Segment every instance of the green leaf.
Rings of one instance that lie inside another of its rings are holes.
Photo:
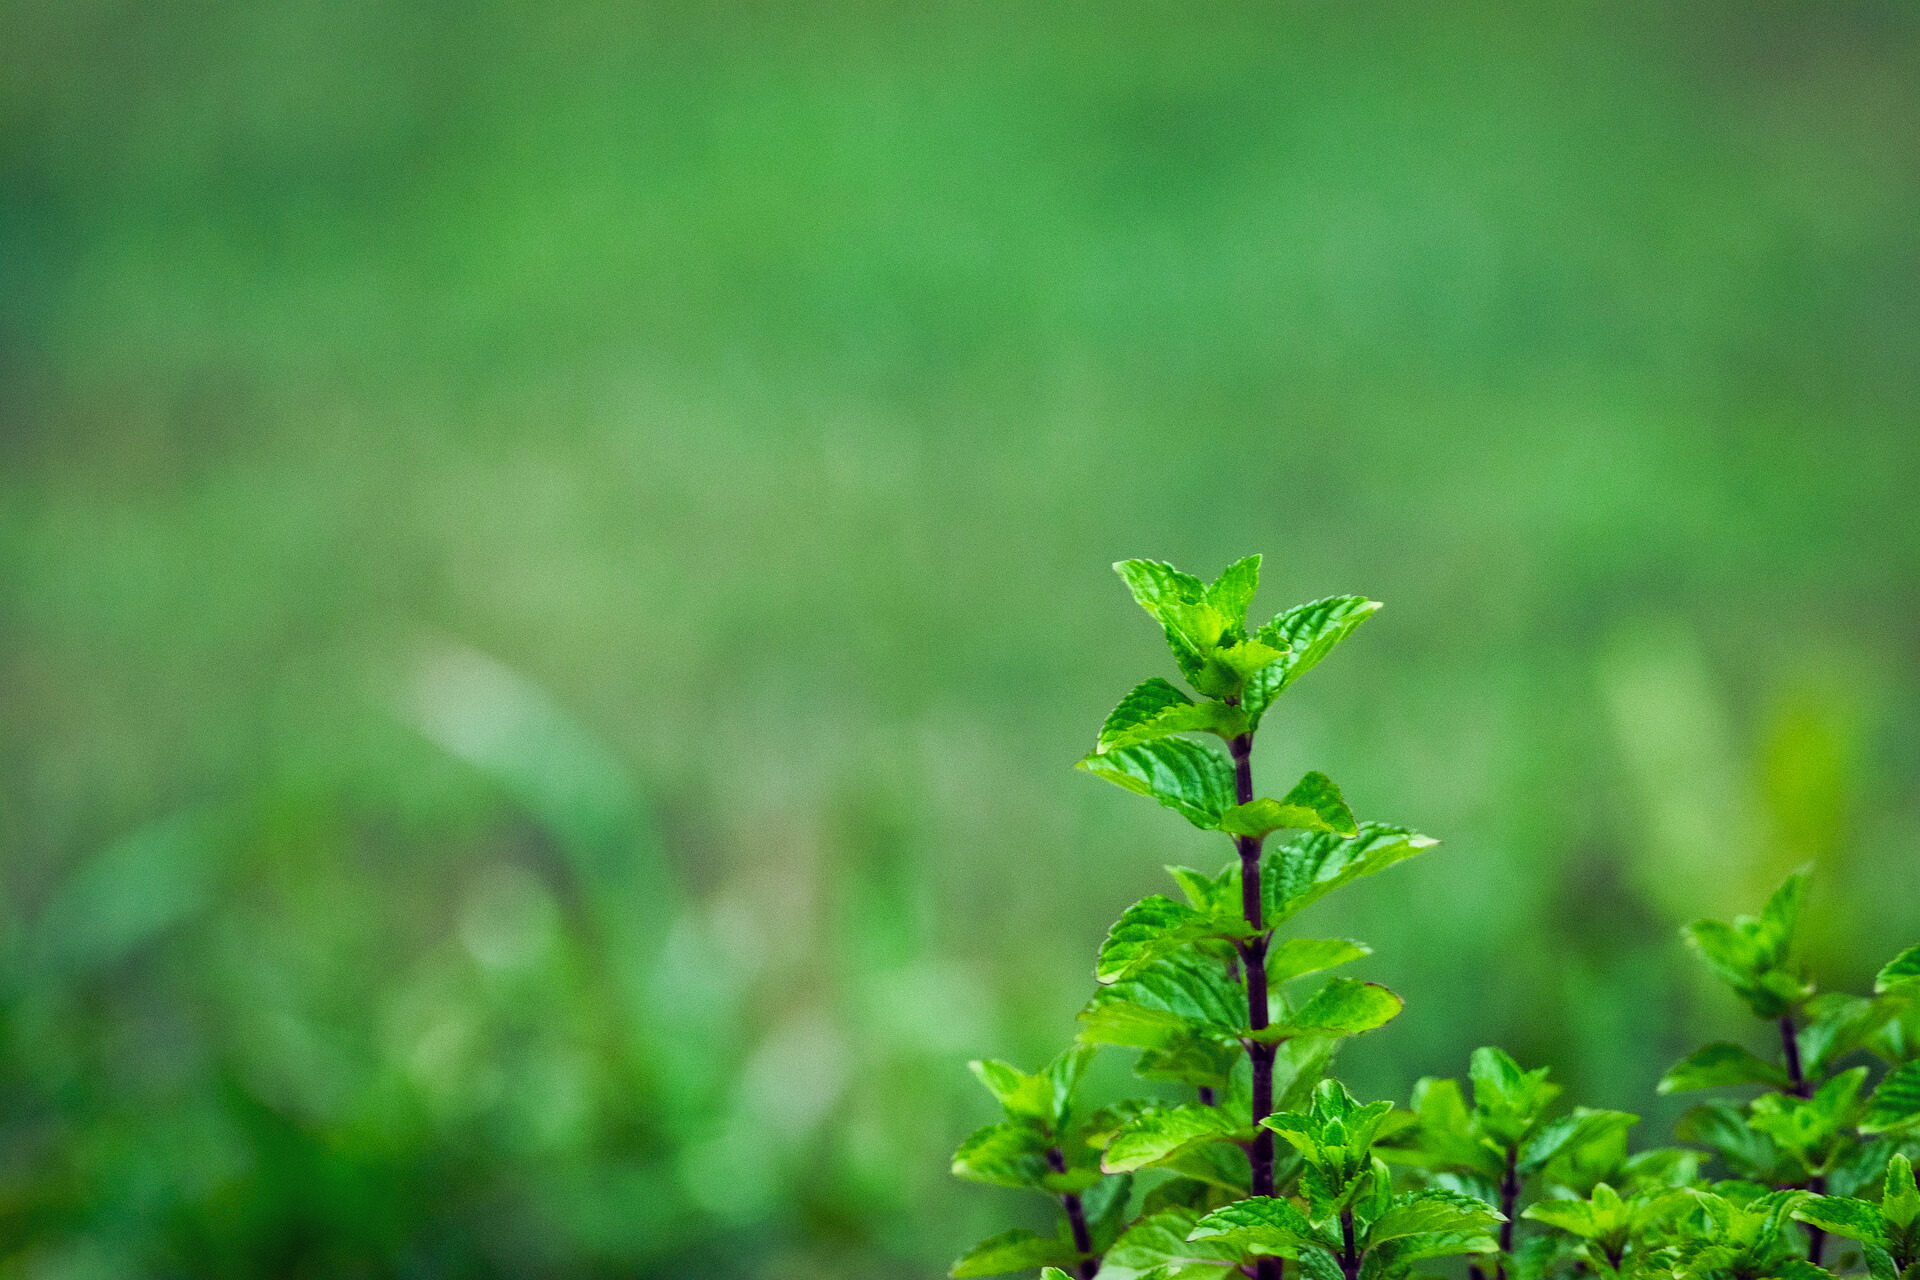
[[[1066,1272],[1055,1266],[1042,1267],[1041,1280],[1072,1280]]]
[[[1251,1039],[1267,1042],[1303,1036],[1349,1036],[1378,1028],[1399,1014],[1405,1001],[1380,984],[1336,977],[1331,980],[1304,1005],[1263,1030],[1251,1033]]]
[[[1082,1207],[1095,1253],[1108,1248],[1125,1227],[1133,1183],[1130,1175],[1104,1177],[1082,1194]]]
[[[1052,1090],[1052,1104],[1051,1119],[1056,1130],[1063,1129],[1069,1117],[1071,1100],[1080,1079],[1096,1052],[1091,1045],[1076,1044],[1064,1051],[1044,1067],[1042,1073]]]
[[[1333,968],[1371,954],[1371,948],[1362,943],[1348,939],[1289,938],[1272,944],[1266,956],[1266,970],[1270,986],[1276,986],[1299,977]]]
[[[1610,1228],[1597,1222],[1593,1205],[1586,1201],[1554,1199],[1537,1202],[1522,1211],[1521,1217],[1545,1223],[1549,1226],[1586,1239],[1596,1238]]]
[[[1920,944],[1903,951],[1881,969],[1875,979],[1874,990],[1877,994],[1884,993],[1898,985],[1920,979]]]
[[[1307,832],[1269,850],[1262,861],[1262,889],[1265,925],[1275,927],[1334,890],[1361,877],[1372,875],[1435,846],[1437,841],[1404,828],[1369,822],[1360,824],[1354,837],[1345,837],[1329,832]]]
[[[1042,1075],[1029,1075],[1004,1062],[996,1060],[976,1060],[968,1063],[969,1069],[994,1096],[1011,1118],[1029,1117],[1049,1121],[1056,1116],[1053,1085]]]
[[[1207,732],[1227,739],[1247,731],[1248,723],[1243,711],[1214,700],[1197,704],[1170,683],[1157,677],[1142,683],[1127,695],[1104,722],[1096,744],[1096,754],[1163,738],[1176,733]]]
[[[1616,1130],[1623,1132],[1638,1122],[1638,1116],[1620,1111],[1577,1107],[1571,1114],[1546,1122],[1525,1138],[1517,1152],[1516,1167],[1523,1176],[1532,1176],[1563,1152],[1573,1150]]]
[[[1797,1039],[1805,1075],[1813,1079],[1824,1075],[1832,1063],[1863,1046],[1897,1011],[1898,1000],[1871,999],[1840,993],[1829,993],[1814,997],[1803,1009],[1804,1023],[1798,1031]]]
[[[1216,829],[1222,813],[1234,804],[1233,765],[1217,751],[1187,739],[1163,738],[1152,741],[1086,756],[1077,767],[1134,792],[1151,797],[1203,829]]]
[[[952,1265],[949,1275],[956,1278],[991,1276],[1051,1264],[1075,1265],[1078,1256],[1071,1243],[1058,1238],[1040,1236],[1030,1230],[1014,1229],[997,1235],[976,1245]]]
[[[1037,1188],[1043,1185],[1050,1171],[1045,1155],[1050,1142],[1038,1124],[1027,1122],[1007,1122],[984,1127],[967,1138],[955,1153],[951,1168],[955,1176],[982,1183],[1019,1188]]]
[[[1278,1256],[1299,1259],[1304,1251],[1337,1248],[1340,1242],[1314,1225],[1286,1200],[1269,1197],[1251,1197],[1213,1211],[1195,1223],[1189,1235],[1190,1242],[1213,1241],[1232,1248],[1241,1256],[1256,1255]]]
[[[1248,680],[1242,703],[1255,723],[1284,690],[1323,659],[1342,640],[1381,607],[1380,603],[1357,596],[1340,596],[1319,600],[1290,609],[1259,629],[1255,637],[1283,654]]]
[[[1885,1221],[1899,1231],[1909,1231],[1920,1219],[1920,1186],[1916,1186],[1916,1177],[1908,1157],[1903,1153],[1895,1153],[1889,1161],[1884,1183],[1883,1196],[1880,1208]]]
[[[1244,922],[1236,916],[1222,919],[1202,912],[1162,895],[1150,895],[1126,909],[1103,942],[1096,964],[1096,979],[1106,985],[1130,976],[1159,959],[1208,938],[1237,936],[1246,932]]]
[[[1206,590],[1206,601],[1236,623],[1242,624],[1257,588],[1262,557],[1256,553],[1229,565]]]
[[[1102,1275],[1114,1280],[1152,1274],[1156,1280],[1217,1280],[1240,1261],[1239,1252],[1223,1242],[1187,1240],[1203,1214],[1188,1207],[1171,1207],[1142,1218],[1120,1237],[1102,1259]]]
[[[1309,831],[1332,832],[1345,836],[1358,834],[1355,821],[1336,784],[1322,772],[1308,772],[1281,800],[1262,798],[1226,810],[1220,821],[1220,829],[1231,834],[1262,837],[1275,830],[1289,828]]]
[[[1130,977],[1098,991],[1079,1016],[1084,1041],[1162,1050],[1175,1048],[1195,1033],[1218,1039],[1238,1040],[1245,1022],[1245,995],[1242,986],[1230,978],[1222,964],[1192,952],[1182,952],[1161,958]]]
[[[1876,1206],[1860,1200],[1834,1196],[1811,1195],[1794,1209],[1794,1217],[1831,1233],[1863,1243],[1885,1248],[1888,1243],[1880,1211]]]
[[[1759,917],[1737,917],[1731,924],[1704,919],[1683,928],[1683,937],[1715,974],[1735,990],[1760,1018],[1775,1019],[1812,994],[1812,986],[1791,965],[1791,949],[1808,872],[1804,868],[1791,874],[1768,900]]]
[[[1504,1216],[1485,1203],[1473,1197],[1437,1189],[1426,1189],[1397,1198],[1392,1207],[1374,1221],[1368,1229],[1367,1240],[1369,1247],[1403,1237],[1445,1232],[1481,1232],[1506,1220]]]
[[[1716,1042],[1704,1046],[1668,1070],[1657,1085],[1657,1093],[1664,1094],[1744,1084],[1760,1084],[1784,1089],[1791,1082],[1782,1068],[1763,1060],[1744,1048],[1727,1042]]]
[[[1920,1124],[1920,1058],[1894,1068],[1880,1083],[1870,1098],[1858,1127],[1862,1133],[1905,1132]]]
[[[1138,604],[1156,620],[1164,622],[1163,612],[1172,607],[1206,602],[1207,589],[1200,579],[1185,573],[1164,562],[1137,559],[1117,562],[1112,566],[1127,584]]]
[[[1121,1129],[1110,1142],[1102,1159],[1102,1168],[1109,1173],[1131,1172],[1159,1165],[1195,1145],[1220,1141],[1241,1132],[1234,1118],[1224,1107],[1189,1104],[1158,1109],[1143,1114]]]

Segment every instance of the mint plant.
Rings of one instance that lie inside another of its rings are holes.
[[[1792,875],[1757,917],[1689,925],[1686,941],[1772,1030],[1775,1053],[1715,1042],[1690,1055],[1662,1078],[1659,1091],[1760,1087],[1746,1102],[1710,1101],[1686,1114],[1678,1135],[1699,1146],[1628,1150],[1634,1114],[1576,1106],[1559,1111],[1559,1086],[1492,1046],[1471,1055],[1466,1090],[1454,1079],[1421,1079],[1407,1108],[1358,1101],[1329,1073],[1341,1044],[1398,1016],[1403,1001],[1379,984],[1326,973],[1371,954],[1361,941],[1296,934],[1294,920],[1325,895],[1432,848],[1436,842],[1405,827],[1357,819],[1334,781],[1310,771],[1277,798],[1258,794],[1253,765],[1255,738],[1279,697],[1380,607],[1357,595],[1313,601],[1249,628],[1260,558],[1238,560],[1211,583],[1152,560],[1115,565],[1139,605],[1160,625],[1186,689],[1158,676],[1133,687],[1106,719],[1080,769],[1151,799],[1230,843],[1232,857],[1215,871],[1168,866],[1178,897],[1153,893],[1125,910],[1096,951],[1096,992],[1080,1013],[1076,1043],[1034,1074],[994,1060],[970,1064],[1004,1115],[963,1142],[951,1166],[961,1178],[1043,1194],[1059,1207],[1051,1234],[1017,1228],[983,1241],[952,1266],[956,1278],[1041,1268],[1043,1280],[1282,1280],[1289,1263],[1306,1280],[1409,1280],[1418,1264],[1459,1257],[1472,1280],[1819,1280],[1834,1236],[1859,1246],[1832,1261],[1880,1280],[1920,1280],[1920,1201],[1910,1162],[1920,1138],[1920,946],[1888,963],[1868,996],[1818,992],[1793,949],[1806,873]],[[1134,1074],[1162,1092],[1090,1108],[1079,1095],[1088,1061],[1103,1047],[1134,1051]]]

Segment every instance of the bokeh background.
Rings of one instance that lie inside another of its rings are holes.
[[[1649,1086],[1685,1047],[1747,1028],[1680,953],[1676,924],[1753,906],[1785,868],[1818,859],[1810,953],[1831,985],[1857,985],[1920,928],[1920,11],[1905,3],[1295,4],[716,3],[14,0],[0,46],[0,1277],[45,1280],[139,1277],[922,1277],[1034,1207],[946,1176],[947,1153],[991,1108],[962,1067],[975,1054],[1037,1062],[1069,1035],[1104,925],[1173,863],[1226,857],[1174,816],[1069,770],[1120,693],[1170,662],[1106,565],[1143,554],[1206,570],[1265,551],[1262,610],[1354,590],[1389,606],[1269,718],[1260,772],[1331,771],[1363,815],[1419,825],[1444,847],[1325,906],[1312,925],[1366,937],[1409,1012],[1343,1060],[1360,1090],[1395,1095],[1490,1040],[1556,1069],[1583,1101],[1644,1111],[1647,1142],[1672,1120]]]

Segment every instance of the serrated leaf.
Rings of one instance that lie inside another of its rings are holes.
[[[1701,1048],[1669,1069],[1656,1086],[1656,1091],[1661,1094],[1746,1084],[1760,1084],[1784,1089],[1790,1082],[1787,1073],[1776,1065],[1765,1061],[1740,1046],[1725,1042],[1715,1042]]]
[[[1012,1121],[983,1127],[968,1137],[954,1154],[951,1169],[955,1176],[987,1184],[1019,1188],[1037,1188],[1043,1185],[1050,1171],[1045,1155],[1049,1145],[1047,1137],[1037,1124]]]
[[[1556,1229],[1587,1239],[1595,1238],[1610,1228],[1596,1221],[1594,1206],[1586,1201],[1553,1199],[1537,1202],[1522,1211],[1521,1217],[1541,1222]]]
[[[1012,1118],[1024,1117],[1051,1120],[1055,1114],[1053,1085],[1042,1075],[1025,1073],[1007,1063],[996,1060],[976,1060],[968,1063],[969,1068]]]
[[[1217,1142],[1241,1132],[1234,1118],[1221,1106],[1177,1105],[1144,1113],[1119,1131],[1110,1142],[1102,1159],[1102,1168],[1109,1173],[1125,1173],[1159,1165],[1194,1145]]]
[[[1264,1030],[1251,1033],[1251,1038],[1267,1042],[1303,1036],[1349,1036],[1375,1029],[1399,1015],[1405,1002],[1383,985],[1335,977],[1302,1006]]]
[[[1239,1262],[1240,1254],[1228,1245],[1217,1242],[1188,1240],[1188,1236],[1204,1215],[1188,1207],[1171,1207],[1142,1218],[1123,1234],[1102,1259],[1102,1275],[1112,1280],[1131,1280],[1151,1273],[1166,1280],[1216,1280]]]
[[[1346,836],[1358,834],[1355,821],[1336,784],[1322,772],[1308,772],[1281,800],[1262,798],[1226,809],[1218,827],[1228,833],[1259,838],[1279,829],[1331,832]]]
[[[1075,1264],[1078,1255],[1070,1243],[1055,1237],[1042,1237],[1029,1230],[1015,1229],[997,1235],[976,1245],[953,1264],[948,1274],[956,1279],[998,1275],[1056,1263]]]
[[[1130,976],[1167,955],[1176,953],[1206,938],[1243,936],[1248,930],[1238,916],[1221,918],[1203,912],[1162,895],[1151,895],[1128,907],[1111,929],[1099,952],[1095,974],[1098,981],[1106,985]]]
[[[1920,944],[1905,949],[1878,972],[1874,985],[1875,994],[1883,994],[1898,985],[1920,979]]]
[[[1095,746],[1097,754],[1186,732],[1207,732],[1227,739],[1247,731],[1248,720],[1242,711],[1218,701],[1194,702],[1170,683],[1156,677],[1140,684],[1125,697],[1104,722]]]
[[[1213,584],[1206,588],[1206,601],[1237,623],[1242,623],[1257,589],[1262,558],[1259,554],[1253,554],[1234,562],[1226,567]]]
[[[1811,1195],[1794,1208],[1794,1217],[1836,1235],[1884,1248],[1888,1244],[1881,1214],[1877,1207],[1862,1200],[1841,1197]]]
[[[1297,679],[1315,666],[1357,627],[1381,607],[1380,603],[1357,596],[1339,596],[1317,600],[1286,611],[1255,632],[1258,639],[1285,653],[1249,681],[1242,702],[1256,723],[1276,698]]]
[[[1207,589],[1199,578],[1183,572],[1164,562],[1136,559],[1117,562],[1112,567],[1126,583],[1137,603],[1157,620],[1163,621],[1162,612],[1172,606],[1202,603],[1206,600]]]
[[[1435,846],[1438,842],[1404,828],[1369,822],[1360,824],[1352,838],[1326,832],[1307,832],[1270,849],[1262,860],[1263,924],[1275,927],[1329,893],[1361,877],[1372,875]]]
[[[1128,978],[1100,990],[1079,1015],[1084,1041],[1159,1050],[1174,1049],[1194,1034],[1229,1040],[1238,1039],[1245,1022],[1245,990],[1228,976],[1222,964],[1191,952],[1182,952],[1161,958]]]
[[[1131,791],[1151,797],[1203,829],[1216,829],[1222,812],[1234,805],[1233,766],[1220,752],[1188,739],[1165,738],[1088,756],[1077,767]]]
[[[1488,1205],[1472,1197],[1446,1191],[1427,1189],[1401,1197],[1367,1229],[1367,1242],[1371,1246],[1403,1237],[1444,1232],[1472,1232],[1483,1231],[1504,1221],[1504,1216]]]
[[[1904,1132],[1920,1126],[1920,1058],[1898,1066],[1888,1073],[1871,1095],[1858,1127],[1862,1133]]]
[[[1268,950],[1265,963],[1269,984],[1275,986],[1297,978],[1336,967],[1371,954],[1371,948],[1355,940],[1337,939],[1289,938],[1275,943]]]
[[[1571,1114],[1546,1122],[1525,1138],[1517,1152],[1516,1167],[1523,1176],[1529,1176],[1543,1168],[1561,1153],[1600,1139],[1614,1129],[1623,1132],[1638,1122],[1638,1116],[1619,1111],[1578,1107]]]
[[[1270,1197],[1250,1197],[1211,1212],[1194,1224],[1188,1238],[1190,1242],[1214,1241],[1232,1248],[1242,1255],[1262,1255],[1299,1258],[1304,1250],[1338,1248],[1339,1240],[1331,1240],[1286,1200]]]

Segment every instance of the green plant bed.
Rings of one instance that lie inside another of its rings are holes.
[[[1658,1091],[1735,1090],[1684,1115],[1673,1147],[1632,1150],[1633,1114],[1560,1104],[1560,1087],[1491,1046],[1472,1054],[1467,1081],[1421,1079],[1407,1107],[1357,1100],[1331,1072],[1340,1046],[1401,1014],[1402,999],[1379,984],[1325,974],[1371,953],[1364,943],[1298,931],[1295,920],[1327,894],[1435,847],[1409,827],[1358,819],[1331,778],[1311,771],[1274,799],[1255,786],[1254,739],[1278,699],[1380,607],[1357,595],[1312,601],[1248,629],[1260,559],[1239,560],[1210,584],[1156,561],[1116,565],[1139,604],[1159,623],[1189,692],[1158,676],[1137,685],[1109,715],[1081,769],[1152,799],[1232,844],[1233,858],[1215,871],[1168,867],[1180,896],[1151,894],[1123,912],[1097,953],[1098,990],[1080,1013],[1077,1042],[1037,1072],[980,1060],[971,1069],[1004,1109],[1004,1119],[967,1137],[952,1160],[956,1176],[1047,1195],[1061,1206],[1054,1234],[1015,1229],[980,1243],[952,1266],[956,1278],[1041,1269],[1047,1280],[1278,1280],[1289,1271],[1312,1280],[1398,1280],[1435,1266],[1465,1267],[1474,1280],[1588,1276],[1683,1280],[1804,1280],[1837,1273],[1920,1280],[1920,1202],[1911,1162],[1920,1151],[1920,947],[1909,948],[1880,971],[1871,995],[1819,994],[1793,948],[1807,871],[1792,874],[1756,917],[1689,925],[1685,940],[1768,1027],[1767,1051],[1710,1043],[1669,1070]],[[1135,1051],[1135,1073],[1183,1095],[1090,1103],[1080,1089],[1090,1058],[1104,1047]]]

